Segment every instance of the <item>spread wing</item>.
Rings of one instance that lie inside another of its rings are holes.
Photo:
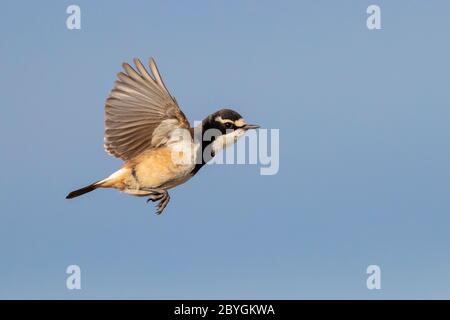
[[[167,142],[170,132],[178,128],[184,128],[189,129],[190,125],[174,98],[170,94],[163,82],[154,60],[150,59],[149,64],[151,75],[146,69],[139,59],[134,59],[137,71],[127,63],[122,64],[125,72],[120,72],[112,90],[106,101],[105,110],[105,122],[104,145],[106,151],[112,155],[125,160],[129,160],[147,149],[157,147]]]

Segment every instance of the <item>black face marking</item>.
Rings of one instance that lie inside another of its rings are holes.
[[[236,127],[233,123],[229,122],[226,122],[224,125],[226,129],[233,129],[233,131]]]
[[[234,122],[243,118],[240,114],[230,109],[222,109],[208,116],[202,123],[202,135],[209,129],[215,129],[220,130],[221,134],[225,134],[230,133],[237,129],[234,123],[228,122],[223,123],[215,119],[219,117],[223,120],[230,120]],[[211,149],[211,156],[206,159],[203,158],[205,148],[211,144],[212,144],[216,137],[212,136],[210,141],[204,141],[202,138],[202,144],[201,148],[199,148],[197,156],[202,158],[202,163],[196,164],[195,168],[192,170],[191,175],[195,175],[203,166],[207,162],[215,155]],[[193,131],[191,131],[191,135],[193,135]]]
[[[203,128],[205,131],[212,128],[220,130],[221,133],[224,134],[234,131],[237,127],[232,123],[227,121],[224,123],[215,119],[219,118],[219,117],[223,120],[229,120],[234,122],[242,118],[240,114],[230,109],[222,109],[207,117],[203,122]]]

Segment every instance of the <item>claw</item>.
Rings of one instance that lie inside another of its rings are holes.
[[[157,194],[154,194],[150,195],[148,199],[147,198],[147,203],[151,201],[153,201],[154,202],[159,200],[163,198],[165,196],[161,193]]]
[[[157,206],[156,214],[159,215],[161,214],[167,205],[170,199],[170,195],[169,197],[168,193],[165,193],[164,195]]]
[[[151,192],[146,202],[148,203],[151,201],[155,202],[159,200],[159,202],[156,207],[156,214],[159,215],[161,214],[167,205],[170,199],[170,197],[167,191],[163,189],[150,189],[152,190],[147,190]]]

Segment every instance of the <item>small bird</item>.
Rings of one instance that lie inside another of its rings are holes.
[[[104,149],[111,155],[124,160],[123,167],[106,178],[69,193],[65,199],[71,199],[100,188],[113,188],[128,194],[148,198],[147,202],[158,202],[155,214],[161,214],[170,200],[168,190],[185,182],[195,175],[212,157],[225,147],[234,143],[250,129],[255,129],[260,126],[247,124],[240,114],[230,109],[222,109],[206,117],[197,128],[192,128],[176,100],[169,92],[164,83],[153,58],[149,62],[150,74],[139,59],[134,59],[135,69],[129,63],[123,63],[124,72],[117,73],[118,78],[105,103],[105,118]],[[214,134],[207,140],[204,133],[211,129]]]

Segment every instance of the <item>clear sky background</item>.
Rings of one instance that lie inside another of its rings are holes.
[[[1,3],[0,34],[0,146],[0,298],[132,298],[167,299],[264,298],[289,299],[312,298],[450,298],[450,18],[449,1],[363,1],[123,1],[9,1]],[[155,56],[166,83],[191,121],[200,119],[223,106],[232,106],[249,121],[280,130],[280,172],[273,176],[261,176],[257,165],[208,166],[190,181],[171,192],[172,200],[163,215],[155,216],[153,204],[110,190],[100,190],[72,201],[64,200],[67,192],[108,175],[120,167],[121,161],[107,155],[103,149],[103,103],[124,61]],[[66,7],[77,3],[82,9],[82,30],[73,31],[66,29]],[[82,290],[67,291],[65,268],[74,263],[82,269]],[[366,8],[373,3],[381,5],[382,30],[369,31],[366,26]],[[382,269],[382,290],[366,289],[366,268],[373,263]]]

